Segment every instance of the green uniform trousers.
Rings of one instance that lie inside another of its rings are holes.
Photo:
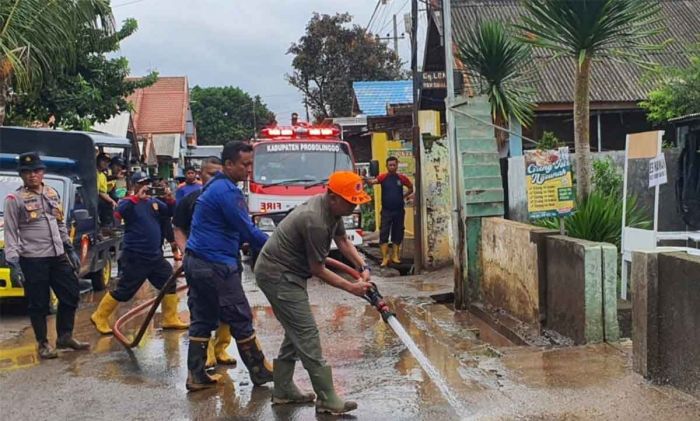
[[[310,372],[314,372],[319,368],[327,365],[323,358],[318,328],[312,313],[306,286],[307,280],[291,273],[273,274],[256,273],[257,284],[266,296],[271,305],[273,312],[285,331],[284,339],[281,345],[277,359],[281,360],[294,361],[300,359],[305,369]]]

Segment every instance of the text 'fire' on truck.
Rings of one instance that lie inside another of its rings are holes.
[[[325,192],[327,179],[335,171],[354,171],[354,158],[349,144],[339,138],[340,130],[334,126],[322,126],[298,125],[269,127],[261,130],[261,139],[254,141],[252,173],[248,185],[248,207],[255,223],[261,230],[270,233],[292,208],[305,202],[312,196]],[[354,245],[362,245],[361,215],[359,208],[351,215],[343,218],[348,238]],[[332,249],[337,248],[333,242]]]

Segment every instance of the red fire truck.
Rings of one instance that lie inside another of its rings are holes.
[[[354,158],[349,144],[339,138],[340,130],[334,126],[313,126],[304,124],[295,126],[278,126],[265,128],[261,132],[261,138],[253,142],[253,161],[252,172],[247,188],[249,210],[257,226],[262,230],[270,233],[291,209],[304,202],[312,196],[326,191],[326,183],[331,173],[341,170],[354,171]],[[353,215],[344,217],[345,226],[348,237],[355,245],[362,245],[362,234],[359,207]]]

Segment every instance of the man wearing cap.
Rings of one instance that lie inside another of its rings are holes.
[[[194,391],[215,386],[216,380],[205,372],[205,363],[211,331],[216,329],[221,322],[230,326],[230,332],[235,339],[240,356],[248,371],[252,382],[257,386],[272,381],[272,367],[265,357],[254,330],[252,312],[242,285],[241,274],[243,270],[240,260],[240,245],[246,241],[254,251],[259,250],[267,240],[267,235],[252,224],[243,194],[236,184],[247,179],[252,163],[252,146],[246,143],[233,141],[226,144],[222,152],[222,171],[217,173],[207,184],[195,204],[184,262],[185,273],[190,287],[188,301],[191,317],[189,336],[187,390]]]
[[[65,224],[63,207],[57,191],[43,183],[45,166],[36,152],[20,154],[18,169],[24,185],[6,197],[4,205],[4,224],[5,259],[11,270],[11,282],[17,286],[24,286],[31,323],[38,345],[39,356],[45,359],[57,357],[57,352],[48,344],[46,317],[49,313],[50,297],[50,289],[54,290],[59,302],[56,318],[57,339],[55,344],[59,348],[71,348],[77,350],[89,349],[89,345],[78,341],[72,336],[75,314],[79,301],[79,286],[75,271],[80,270],[80,260],[73,249]]]
[[[110,159],[108,155],[104,153],[99,153],[96,158],[96,162],[97,170],[96,174],[97,178],[98,200],[98,210],[100,226],[103,230],[103,235],[110,235],[114,220],[113,215],[113,211],[117,203],[110,197],[109,193],[110,187],[107,178],[106,172],[110,163]]]
[[[302,364],[309,374],[316,396],[316,411],[337,414],[355,410],[357,406],[356,402],[345,401],[337,395],[334,388],[331,369],[323,358],[318,329],[313,317],[307,291],[307,279],[314,276],[335,287],[362,297],[371,285],[369,269],[363,258],[347,238],[342,217],[352,214],[356,206],[371,201],[370,197],[363,191],[363,179],[353,172],[342,171],[332,174],[329,179],[327,192],[313,197],[305,203],[296,207],[278,226],[262,250],[255,267],[256,282],[268,299],[276,317],[284,328],[285,334],[278,356],[274,361],[274,387],[272,395],[273,404],[310,402],[314,400],[314,393],[302,393],[292,381],[296,359],[301,359]],[[348,281],[326,268],[324,262],[329,253],[332,239],[344,256],[357,267],[363,278],[354,282]]]
[[[162,248],[161,219],[170,216],[174,202],[167,204],[161,200],[150,196],[148,191],[151,180],[146,173],[137,172],[132,175],[132,183],[134,187],[134,194],[119,201],[116,212],[117,216],[124,221],[125,227],[120,265],[123,274],[118,281],[115,290],[106,292],[91,319],[100,333],[107,334],[112,332],[109,322],[109,318],[120,302],[126,302],[132,298],[147,279],[156,289],[161,289],[172,273],[172,267],[163,256]],[[179,303],[174,282],[165,293],[162,303],[163,322],[161,326],[165,329],[186,329],[188,325],[179,319],[177,309]]]

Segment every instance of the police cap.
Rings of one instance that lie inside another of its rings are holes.
[[[41,159],[37,152],[27,152],[19,155],[18,171],[44,169],[46,168],[46,166]]]

